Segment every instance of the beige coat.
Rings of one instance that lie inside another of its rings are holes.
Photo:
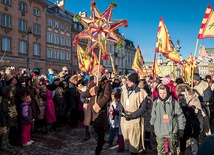
[[[125,149],[128,150],[133,153],[137,153],[140,150],[141,146],[145,149],[144,146],[144,119],[145,118],[141,117],[127,121],[126,120],[124,117],[121,117],[121,128],[122,134],[124,137],[125,145]],[[125,112],[128,114],[135,112],[140,106],[143,100],[146,98],[147,94],[145,91],[146,90],[141,89],[138,87],[134,90],[133,91],[129,97],[128,98],[128,93],[125,85],[124,84],[122,88],[121,99],[121,103],[123,107]],[[129,104],[128,105],[127,100],[129,100]]]

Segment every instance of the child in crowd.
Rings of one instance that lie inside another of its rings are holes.
[[[112,102],[110,104],[108,112],[109,116],[109,119],[110,129],[108,142],[110,147],[111,146],[114,140],[116,129],[117,127],[118,129],[119,119],[119,111],[118,107],[119,109],[120,100],[120,96],[121,94],[119,89],[116,90],[116,91],[112,93]]]
[[[41,97],[40,96],[39,101],[38,105],[39,103],[40,114],[37,115],[36,124],[38,133],[39,132],[44,133],[45,131],[45,122],[46,124],[45,119],[45,102]]]
[[[66,123],[64,122],[66,114],[66,101],[64,95],[64,91],[61,87],[57,87],[55,90],[55,94],[53,98],[54,104],[55,104],[56,114],[57,120],[55,128],[56,126],[56,131],[61,130],[62,124]]]
[[[31,145],[31,144],[35,141],[31,140],[30,131],[31,133],[31,125],[33,121],[32,110],[31,105],[30,107],[31,101],[31,100],[30,96],[25,94],[22,99],[23,101],[23,103],[21,105],[21,110],[22,118],[21,116],[22,128],[22,145],[25,146]]]
[[[56,116],[54,103],[52,97],[53,92],[48,90],[46,93],[46,105],[45,109],[46,113],[45,112],[46,117],[46,121],[47,125],[48,133],[51,133],[52,131],[52,126],[54,122],[55,124],[56,120]]]

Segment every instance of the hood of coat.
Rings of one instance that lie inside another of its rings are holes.
[[[176,94],[179,95],[182,93],[180,92],[187,92],[189,96],[190,95],[194,94],[194,93],[189,85],[185,84],[179,84],[178,86],[177,84],[176,90]]]

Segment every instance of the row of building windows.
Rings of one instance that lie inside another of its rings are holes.
[[[53,50],[48,48],[47,51],[47,58],[50,58],[64,60],[69,60],[67,61],[71,60],[71,56],[70,52],[66,52],[62,51],[59,52],[59,50]],[[2,44],[1,49],[6,52],[7,51],[11,51],[11,39],[6,37],[3,37],[1,42]],[[27,54],[27,52],[28,46],[27,41],[23,40],[19,40],[19,53],[23,54]],[[33,54],[37,56],[39,56],[41,52],[40,53],[41,49],[41,48],[39,43],[33,43]]]
[[[70,32],[70,26],[68,25],[67,24],[65,28],[63,23],[60,24],[60,27],[59,26],[59,23],[56,21],[53,22],[54,24],[53,23],[54,28],[58,29],[59,27],[60,29],[60,30],[64,30],[64,29],[68,32]],[[51,21],[51,19],[47,19],[47,24],[48,26],[52,26],[52,19]]]
[[[68,52],[56,50],[53,50],[49,48],[47,50],[47,58],[51,58],[55,59],[66,60],[70,61],[71,59],[71,54]]]
[[[61,45],[65,46],[63,45],[70,47],[71,46],[71,42],[70,38],[66,38],[63,36],[58,37],[60,36],[56,34],[53,35],[52,33],[47,33],[47,42],[50,43],[59,44],[60,41],[60,45]]]
[[[2,19],[1,21],[1,25],[5,27],[11,27],[11,17],[9,15],[3,14],[2,13],[1,19]],[[27,21],[22,19],[19,19],[19,28],[17,28],[21,31],[25,31],[26,33],[27,29]],[[33,25],[33,33],[39,35],[41,34],[41,28],[40,24],[36,23]]]
[[[4,51],[11,51],[11,38],[3,37],[2,36],[1,45],[1,50]],[[19,53],[26,54],[27,54],[27,41],[21,40],[19,40]],[[38,43],[33,43],[33,54],[39,56],[41,52],[40,53],[41,49],[41,45]]]
[[[19,10],[24,11],[26,12],[27,10],[27,4],[26,3],[21,1],[20,3],[19,1]],[[38,8],[34,7],[33,10],[33,14],[37,16],[40,16],[40,10]],[[11,5],[11,1],[9,0],[2,0],[1,2],[7,5]]]

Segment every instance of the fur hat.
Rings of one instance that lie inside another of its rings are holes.
[[[22,98],[23,102],[27,103],[27,102],[31,101],[31,97],[29,95],[25,94],[24,95]]]
[[[176,86],[176,94],[178,95],[182,93],[180,92],[188,92],[188,94],[192,94],[193,92],[188,84],[180,84]]]
[[[79,75],[74,75],[72,76],[71,76],[69,80],[71,83],[78,84],[78,82],[82,80],[82,77]]]
[[[138,82],[138,74],[137,73],[133,73],[128,76],[128,80],[134,83],[135,84],[139,83]]]
[[[11,79],[15,77],[10,73],[8,75],[7,73],[4,77],[5,81],[7,82],[11,80],[13,80]]]
[[[98,65],[94,66],[93,71],[92,70],[93,76],[97,70],[98,71],[99,68],[99,72],[103,74],[105,73],[105,67],[104,66],[100,64],[101,65],[96,64]]]

